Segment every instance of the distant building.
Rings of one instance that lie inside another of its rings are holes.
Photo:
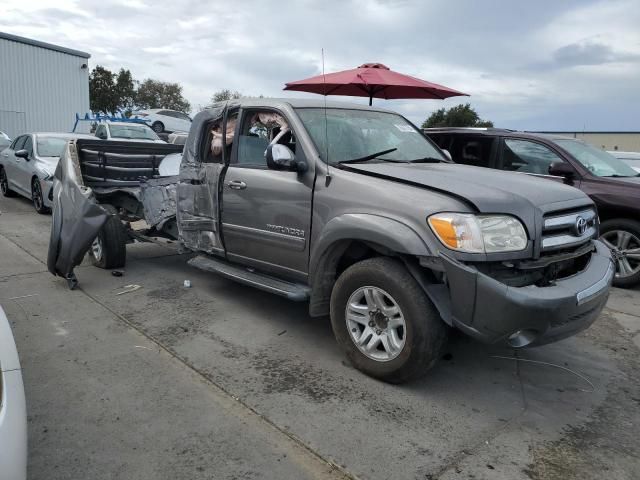
[[[640,152],[640,132],[622,131],[600,131],[566,132],[555,131],[551,132],[536,132],[539,133],[551,133],[580,139],[596,147],[606,150],[613,150],[635,152]]]
[[[43,131],[70,132],[73,127],[76,112],[80,113],[89,112],[89,82],[88,53],[0,32],[0,129],[13,137],[25,132]]]

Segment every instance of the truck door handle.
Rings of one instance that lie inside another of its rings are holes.
[[[232,189],[238,190],[242,190],[246,188],[247,186],[245,182],[236,180],[232,180],[227,183],[228,187]]]

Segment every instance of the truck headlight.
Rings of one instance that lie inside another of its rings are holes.
[[[516,218],[505,215],[478,215],[462,213],[440,213],[432,215],[428,219],[429,225],[440,241],[449,248],[458,251],[472,253],[492,253],[525,250],[527,243],[527,234],[521,222]]]

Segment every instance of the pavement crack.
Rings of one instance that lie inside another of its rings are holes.
[[[92,301],[108,311],[112,314],[127,326],[137,332],[198,376],[206,383],[214,388],[235,402],[249,413],[257,417],[268,426],[281,434],[300,448],[321,464],[327,467],[332,471],[341,476],[345,480],[359,480],[357,476],[347,471],[346,468],[324,457],[309,446],[301,439],[296,435],[281,427],[214,380],[207,374],[188,362],[188,360],[167,347],[158,340],[141,329],[104,303],[79,286],[75,289],[81,292]]]

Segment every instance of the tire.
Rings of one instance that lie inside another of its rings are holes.
[[[633,220],[622,218],[603,221],[600,227],[600,239],[611,249],[616,268],[616,273],[613,282],[613,286],[621,288],[628,288],[640,284],[640,222]]]
[[[164,132],[165,128],[164,124],[162,122],[158,121],[157,121],[153,123],[151,127],[156,133],[160,133]]]
[[[16,193],[12,190],[10,188],[8,183],[8,179],[5,172],[4,168],[0,165],[0,189],[4,197],[15,197]]]
[[[105,269],[121,268],[125,266],[126,260],[126,251],[127,235],[119,216],[117,209],[111,205],[101,205],[110,215],[107,221],[99,232],[89,250],[89,255],[94,266]]]
[[[42,189],[38,178],[33,176],[31,184],[32,202],[37,213],[42,214],[47,214],[51,212],[51,208],[44,206],[44,199]]]
[[[423,376],[437,361],[446,342],[448,329],[434,306],[416,281],[401,262],[387,257],[377,257],[356,263],[343,272],[334,286],[331,297],[331,324],[337,341],[344,350],[355,368],[368,375],[386,382],[398,384]],[[376,313],[371,314],[370,299],[377,297],[379,306],[379,300],[383,298],[383,307],[387,316]],[[365,344],[377,343],[377,347],[371,348],[367,354],[356,345],[357,339],[363,339]],[[347,318],[347,305],[357,305],[357,311],[350,306],[349,322]],[[392,326],[404,322],[404,327],[398,327],[394,334]],[[399,313],[393,313],[396,306]]]

